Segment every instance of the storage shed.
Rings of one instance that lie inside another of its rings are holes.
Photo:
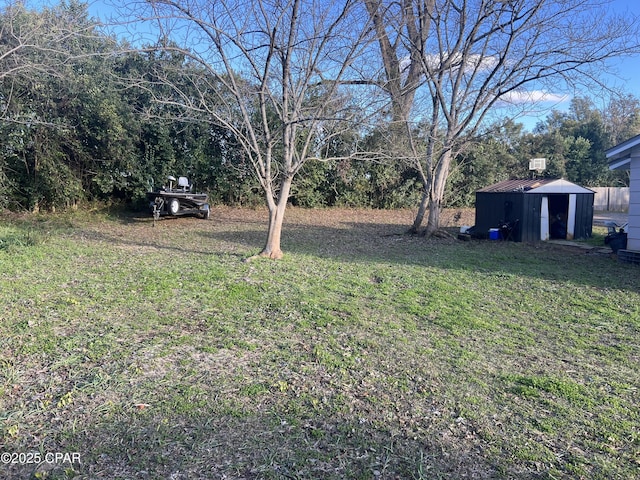
[[[610,170],[626,169],[630,170],[630,187],[628,227],[627,232],[627,249],[618,251],[618,258],[625,262],[640,264],[640,134],[606,151],[606,155],[609,161],[609,166]]]
[[[534,179],[532,180],[507,180],[482,189],[476,192],[476,213],[475,232],[478,236],[487,238],[498,230],[499,236],[504,239],[530,242],[553,239],[574,239],[590,237],[592,233],[594,193],[593,191],[562,179]]]

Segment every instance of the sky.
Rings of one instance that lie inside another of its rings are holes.
[[[612,61],[610,66],[617,71],[617,75],[608,77],[607,84],[640,98],[640,53],[632,57]],[[551,101],[536,103],[536,111],[517,119],[518,122],[523,123],[527,130],[531,130],[540,121],[544,120],[551,110],[567,111],[572,98],[565,95],[556,95],[557,92],[547,92]],[[113,8],[108,5],[119,4],[118,0],[88,0],[89,14],[99,19],[106,20],[113,12]],[[640,16],[640,0],[614,0],[609,4],[613,13],[629,13]],[[584,96],[595,101],[597,109],[606,106],[597,104],[598,98],[594,98],[593,92],[584,92]]]
[[[616,75],[609,76],[607,84],[612,87],[616,87],[627,93],[631,94],[640,99],[640,54],[636,54],[635,56],[617,59],[609,63],[612,69],[618,72]],[[570,105],[571,97],[564,96],[561,100],[556,99],[549,102],[545,102],[540,106],[546,109],[537,114],[523,117],[517,120],[519,123],[523,123],[526,129],[531,130],[540,121],[544,120],[548,114],[550,109],[562,111],[566,111]],[[621,13],[630,13],[634,15],[640,16],[640,0],[613,0],[610,5],[612,12]],[[590,92],[585,92],[585,97],[590,98],[597,102],[597,98],[593,98]],[[596,108],[605,106],[596,104]],[[553,92],[548,92],[553,96]]]

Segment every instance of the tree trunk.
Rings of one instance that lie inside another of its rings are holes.
[[[426,237],[433,235],[440,227],[440,226],[441,201],[432,201],[429,208],[429,212],[426,229],[424,233]]]
[[[432,236],[440,227],[440,216],[445,190],[446,182],[450,171],[451,155],[451,150],[444,150],[441,155],[433,179],[433,188],[430,190],[432,195],[429,204],[429,214],[426,227],[425,236]]]
[[[273,200],[273,195],[267,194],[267,203],[269,211],[269,220],[267,240],[263,249],[258,256],[274,259],[280,259],[284,256],[281,247],[281,235],[285,211],[287,204],[291,187],[293,176],[287,176],[282,180],[279,193],[277,197],[277,202]]]
[[[428,188],[425,186],[415,219],[412,225],[408,231],[409,234],[417,234],[420,230],[426,211],[429,206],[430,193]]]

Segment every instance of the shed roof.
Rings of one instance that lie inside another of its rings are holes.
[[[521,180],[506,180],[484,188],[478,191],[485,193],[502,193],[511,192],[534,193],[561,193],[565,194],[580,193],[593,193],[592,190],[585,188],[563,179],[523,179]]]

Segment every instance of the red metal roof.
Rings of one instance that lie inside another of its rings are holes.
[[[484,188],[479,190],[479,192],[488,192],[492,193],[503,192],[508,192],[527,191],[555,181],[556,179],[523,179],[519,180],[506,180]]]

